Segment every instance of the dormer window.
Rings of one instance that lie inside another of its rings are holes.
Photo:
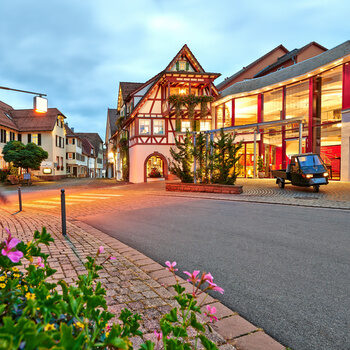
[[[179,59],[176,63],[176,70],[179,71],[188,71],[189,69],[189,64],[187,60],[183,59]]]

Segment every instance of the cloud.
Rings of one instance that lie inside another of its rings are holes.
[[[271,0],[266,2],[254,0],[243,1],[231,0],[213,1],[181,0],[135,0],[131,1],[111,0],[58,0],[30,2],[19,0],[1,2],[0,41],[0,85],[48,93],[49,106],[58,108],[67,116],[70,125],[81,131],[99,132],[104,138],[107,107],[116,107],[118,81],[145,81],[163,69],[186,42],[206,70],[224,74],[221,79],[240,69],[281,43],[291,50],[314,40],[327,47],[333,47],[348,39],[343,24],[347,22],[347,1],[312,0],[300,1]],[[31,108],[32,96],[0,91],[0,99],[18,108]]]

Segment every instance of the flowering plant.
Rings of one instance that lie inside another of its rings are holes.
[[[26,244],[13,237],[7,229],[8,237],[1,245],[0,266],[0,349],[89,349],[98,348],[133,349],[129,337],[143,335],[139,329],[140,316],[124,309],[119,316],[120,324],[108,324],[114,315],[107,311],[105,296],[106,292],[100,282],[95,282],[102,267],[96,263],[103,251],[103,247],[99,248],[95,257],[88,257],[85,266],[87,270],[87,274],[79,276],[76,285],[69,285],[61,279],[58,283],[50,283],[46,280],[57,271],[51,268],[47,261],[48,255],[41,252],[40,244],[48,245],[54,240],[44,227],[41,232],[35,231],[33,240]],[[144,349],[151,349],[151,341],[143,344]],[[27,260],[26,268],[22,265],[21,260]],[[108,257],[105,261],[114,257]]]
[[[87,273],[79,276],[73,285],[69,285],[63,280],[53,283],[47,280],[57,272],[49,266],[48,259],[49,255],[42,252],[40,245],[49,246],[54,240],[44,227],[41,232],[35,231],[32,241],[25,243],[13,237],[7,229],[7,239],[0,244],[0,349],[51,349],[55,350],[88,349],[134,349],[130,337],[143,337],[140,327],[141,316],[126,309],[121,310],[118,325],[110,321],[115,315],[107,311],[107,306],[105,298],[106,291],[97,279],[105,261],[117,259],[111,256],[101,258],[105,251],[103,246],[98,247],[95,257],[88,257],[85,266]],[[211,324],[217,320],[215,307],[207,306],[204,314],[208,320],[202,321],[198,317],[206,297],[198,304],[198,299],[205,291],[212,290],[223,293],[223,289],[215,284],[210,273],[200,275],[200,271],[184,272],[193,286],[190,293],[180,284],[176,275],[176,262],[166,261],[167,269],[174,274],[177,283],[173,286],[176,292],[175,300],[179,304],[160,319],[160,329],[154,331],[156,344],[147,339],[140,345],[140,350],[153,350],[157,347],[170,350],[180,350],[197,349],[198,339],[206,350],[214,350],[218,347],[206,337],[206,330],[212,331]],[[101,263],[96,262],[103,259]]]

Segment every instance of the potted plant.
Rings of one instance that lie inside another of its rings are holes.
[[[264,164],[263,157],[261,156],[260,155],[257,159],[258,175],[259,178],[263,178],[265,177]]]
[[[160,172],[159,169],[158,169],[154,167],[153,169],[152,167],[150,174],[149,172],[149,177],[152,178],[158,178],[162,177]]]

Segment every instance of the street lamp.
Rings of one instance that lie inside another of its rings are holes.
[[[11,88],[7,87],[0,86],[0,89],[13,91],[31,94],[35,95],[33,101],[33,109],[38,113],[46,113],[48,108],[48,103],[47,99],[42,96],[47,96],[46,94],[16,89]]]

